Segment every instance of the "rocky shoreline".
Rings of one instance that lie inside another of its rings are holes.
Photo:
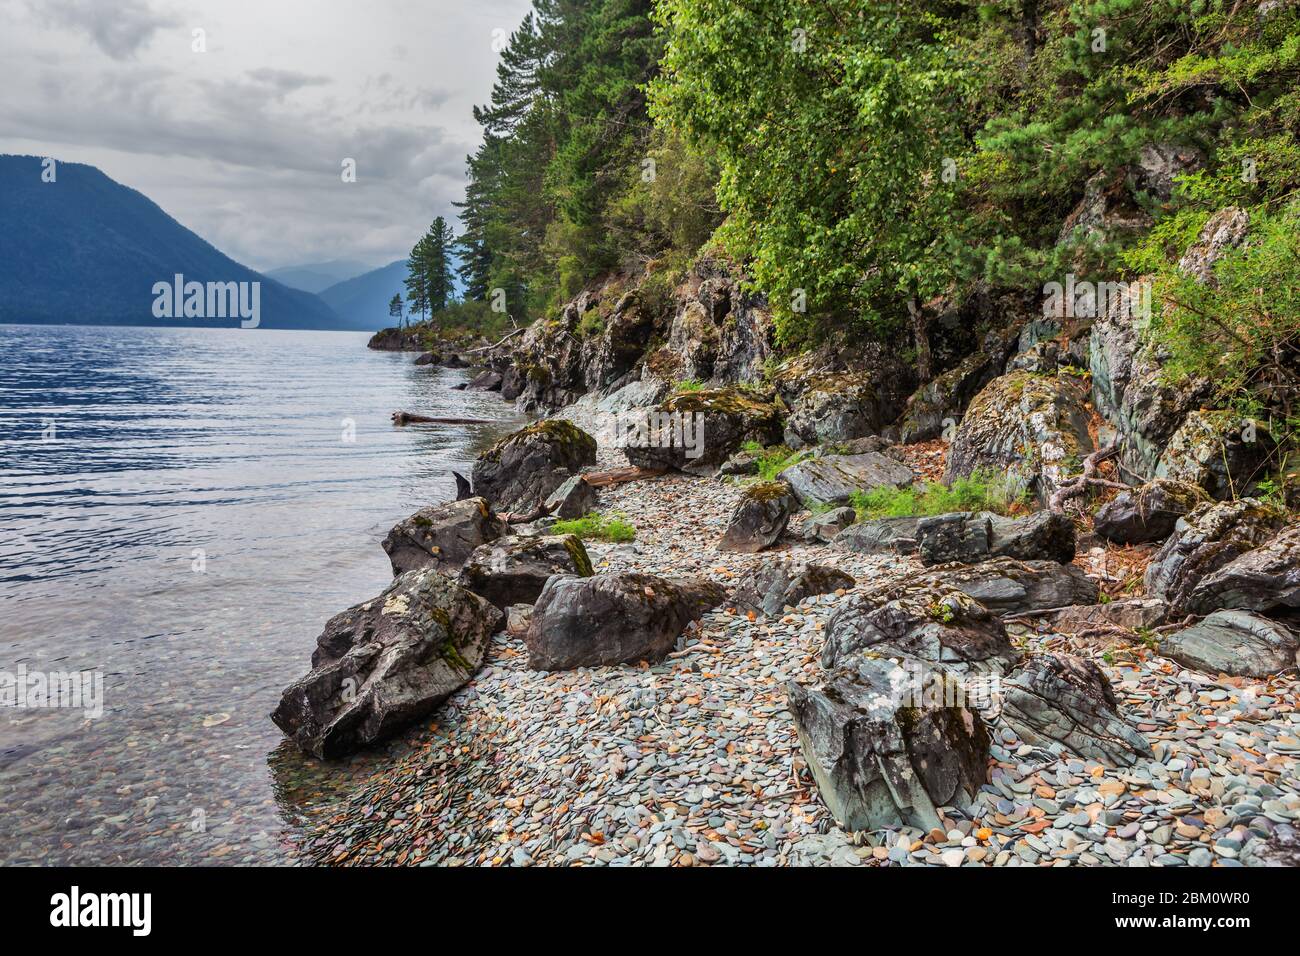
[[[524,865],[1030,865],[1225,866],[1264,862],[1294,851],[1294,825],[1300,817],[1300,714],[1294,670],[1262,679],[1200,673],[1161,656],[1136,631],[1107,627],[1054,627],[1043,617],[1007,625],[1016,652],[1067,654],[1094,663],[1108,679],[1123,719],[1150,743],[1151,755],[1125,767],[1025,740],[1005,721],[990,720],[987,779],[970,798],[940,809],[936,827],[886,826],[849,832],[836,825],[807,762],[789,707],[788,684],[814,688],[826,678],[820,660],[833,614],[857,598],[924,569],[915,554],[863,554],[790,538],[760,555],[715,550],[745,491],[730,481],[671,473],[600,491],[600,511],[624,515],[639,530],[633,544],[586,543],[596,575],[633,571],[670,577],[700,576],[733,591],[747,571],[778,558],[826,564],[854,576],[857,586],[814,595],[772,617],[718,606],[689,627],[662,662],[551,671],[531,669],[525,638],[516,627],[491,636],[481,669],[447,700],[425,728],[410,733],[411,752],[362,787],[303,843],[306,857],[321,864]],[[601,446],[588,472],[623,464],[622,450]],[[592,402],[566,408],[561,416],[591,428]]]

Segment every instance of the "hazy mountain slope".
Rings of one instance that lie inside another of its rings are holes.
[[[43,182],[41,160],[37,157],[0,155],[0,322],[218,326],[237,327],[239,319],[162,319],[153,317],[153,284],[181,273],[188,282],[261,282],[260,327],[267,328],[341,329],[358,327],[340,318],[316,296],[287,287],[241,265],[177,222],[141,193],[117,183],[94,167],[73,163],[58,163],[56,182]]]
[[[308,263],[268,270],[263,274],[292,288],[316,294],[335,284],[361,275],[371,268],[360,261],[340,259],[317,263]]]

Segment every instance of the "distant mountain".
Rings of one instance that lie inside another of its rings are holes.
[[[155,316],[155,283],[173,283],[177,273],[188,283],[260,283],[259,327],[287,329],[354,329],[360,327],[340,317],[315,295],[292,289],[236,262],[170,217],[143,194],[117,183],[91,165],[58,162],[55,182],[43,182],[41,158],[0,154],[0,322],[238,327],[240,318],[168,318]],[[252,285],[245,287],[251,303]]]
[[[351,278],[356,277],[369,270],[369,266],[359,261],[339,259],[318,263],[311,263],[268,270],[264,274],[292,288],[313,293],[319,293],[330,286]]]
[[[406,297],[405,280],[407,276],[406,259],[398,261],[331,286],[320,293],[320,298],[346,320],[366,329],[378,329],[394,325],[394,320],[389,316],[388,307],[394,293],[400,293],[405,301]],[[461,282],[456,280],[456,295],[462,294]]]

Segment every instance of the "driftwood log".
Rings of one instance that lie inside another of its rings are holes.
[[[593,472],[583,475],[584,481],[592,487],[605,487],[643,479],[661,476],[667,472],[667,468],[645,468],[632,466],[599,472]]]
[[[392,413],[392,421],[394,425],[403,426],[409,424],[422,424],[426,423],[456,425],[489,425],[497,423],[489,420],[470,418],[442,417],[430,417],[402,411]]]

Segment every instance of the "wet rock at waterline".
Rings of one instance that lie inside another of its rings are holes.
[[[661,660],[674,646],[687,625],[724,601],[727,592],[720,585],[701,579],[672,581],[650,574],[627,572],[585,577],[553,577],[539,596],[526,636],[530,667],[546,671]]]
[[[386,738],[429,714],[479,670],[489,638],[504,625],[504,614],[486,600],[466,590],[445,575],[427,567],[401,575],[380,596],[332,617],[317,641],[310,672],[286,688],[271,719],[306,752],[324,759],[341,756]]]
[[[802,752],[822,797],[838,825],[850,830],[868,830],[905,825],[926,829],[940,826],[939,806],[966,805],[986,781],[989,737],[978,715],[955,702],[963,699],[955,677],[902,656],[898,660],[912,664],[906,668],[886,657],[858,657],[830,674],[821,686],[807,687],[793,682],[786,685],[789,708],[794,717]]]
[[[395,525],[381,543],[388,556],[395,575],[425,567],[431,567],[445,572],[457,570],[474,550],[483,544],[495,540],[505,533],[505,526],[482,497],[472,497],[457,501],[424,508]]]

